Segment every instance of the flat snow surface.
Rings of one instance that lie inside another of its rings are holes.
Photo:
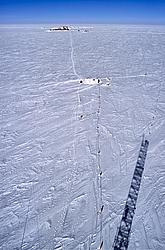
[[[111,249],[127,197],[140,146],[143,132],[150,143],[135,214],[132,227],[129,250],[165,250],[165,90],[165,26],[131,26],[99,25],[95,26],[86,33],[74,31],[49,33],[37,25],[26,26],[0,26],[0,56],[1,60],[0,73],[0,109],[1,113],[0,128],[0,250],[56,250],[98,250],[103,237],[103,250]],[[78,80],[86,78],[108,78],[112,80],[109,86],[80,84]],[[104,208],[101,214],[102,204]]]

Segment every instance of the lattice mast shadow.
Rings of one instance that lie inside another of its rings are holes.
[[[126,203],[122,217],[119,228],[118,229],[115,238],[114,242],[113,247],[114,250],[127,250],[129,242],[129,240],[131,229],[134,213],[135,213],[136,205],[137,200],[141,182],[146,157],[148,148],[149,142],[148,140],[144,140],[144,135],[143,137],[140,149],[139,154],[134,172],[132,180],[127,199]]]

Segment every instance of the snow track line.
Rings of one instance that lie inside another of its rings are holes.
[[[97,153],[96,151],[97,168],[98,176],[97,174],[98,192],[98,196],[99,202],[98,200],[99,207],[99,211],[97,211],[96,228],[96,232],[97,234],[98,220],[99,222],[100,242],[100,248],[98,249],[102,249],[103,243],[103,237],[102,233],[103,225],[103,218],[102,213],[103,209],[102,192],[102,178],[101,161],[101,155],[100,138],[100,122],[101,104],[101,87],[99,83],[98,88],[98,104],[97,115],[96,132],[97,136],[96,141],[96,147]]]
[[[158,86],[157,95],[154,97],[156,97],[155,104],[153,108],[154,108],[154,114],[151,119],[142,130],[143,130],[143,133],[147,132],[145,131],[148,130],[148,134],[151,135],[152,133],[152,128],[156,122],[157,114],[157,110],[159,110],[159,106],[158,108],[159,103],[160,95],[162,87],[162,82],[160,81],[158,82]],[[147,88],[147,85],[145,81],[145,88]]]
[[[40,239],[39,225],[39,217],[37,213],[37,234],[38,240],[39,250],[41,250]]]
[[[71,51],[71,58],[73,71],[75,75],[75,77],[76,75],[79,80],[80,77],[77,73],[75,68],[74,55],[73,41],[72,34],[70,30],[69,35],[70,33],[70,37]]]
[[[74,55],[73,40],[71,31],[69,31],[70,43],[71,49],[71,53],[70,55],[72,64],[72,68],[75,76],[79,79],[79,77],[77,73],[75,68]],[[79,85],[78,88],[76,91],[78,104],[76,102],[76,104],[73,108],[73,114],[74,112],[73,119],[73,123],[75,120],[75,115],[77,118],[78,111],[78,107],[80,103],[79,89]],[[76,131],[76,125],[73,125],[74,134],[73,147],[73,162],[75,162],[76,156],[76,149],[75,145],[76,135],[77,134]],[[77,78],[76,80],[73,80],[77,82]],[[72,81],[67,81],[70,82]]]
[[[23,246],[25,235],[26,229],[28,218],[29,213],[30,209],[30,201],[29,199],[28,208],[26,215],[25,223],[23,233],[21,244],[21,248],[20,246],[21,250],[24,248],[22,248]]]
[[[87,236],[81,244],[79,244],[79,247],[83,246],[84,244],[88,242],[89,243],[88,248],[89,249],[91,248],[91,244],[94,243],[96,238],[98,234],[100,234],[99,239],[99,247],[98,245],[97,249],[103,249],[103,214],[102,214],[104,206],[103,204],[102,197],[102,179],[101,160],[101,155],[100,136],[100,123],[101,103],[101,85],[99,84],[100,85],[96,86],[98,92],[97,95],[98,102],[96,112],[94,113],[96,116],[96,152],[94,155],[96,160],[95,164],[96,168],[96,177],[95,175],[96,181],[96,186],[94,181],[93,183],[94,187],[94,194],[96,201],[96,213],[97,211],[96,217],[96,221],[95,228],[91,234]],[[90,145],[88,140],[88,148],[91,155]],[[75,149],[76,148],[74,144],[74,151]],[[75,133],[76,131],[76,126],[75,128]]]
[[[70,38],[71,50],[71,58],[73,71],[76,77],[79,79],[81,78],[77,73],[75,68],[74,55],[73,40],[71,31],[68,33],[70,34]],[[80,86],[79,85],[77,91],[77,95],[79,106],[81,103],[81,101],[79,93]]]
[[[22,250],[23,248],[24,241],[26,230],[28,220],[30,209],[30,205],[31,201],[29,197],[28,203],[28,207],[26,215],[24,228],[22,238],[21,245],[20,249]],[[30,197],[32,197],[33,191],[33,187],[32,185],[30,193]]]
[[[121,78],[132,78],[139,77],[143,77],[147,76],[142,74],[140,75],[132,75],[120,76],[116,77],[118,76],[114,77],[113,78],[123,79]]]
[[[78,85],[76,92],[77,98],[76,104],[74,109],[73,110],[75,109],[75,118],[77,119],[72,119],[75,121],[79,119],[79,110],[81,110],[81,105],[82,107],[81,103],[80,92],[79,94],[80,90],[80,86],[79,79],[81,78],[77,73],[75,67],[74,57],[74,53],[73,40],[71,30],[69,33],[70,38],[71,54],[71,58],[72,66],[74,74],[77,78],[78,79],[74,80]],[[75,163],[76,155],[76,148],[75,144],[77,132],[76,123],[75,124],[74,138],[75,137],[73,144],[73,160]]]

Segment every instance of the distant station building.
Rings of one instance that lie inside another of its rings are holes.
[[[68,31],[71,29],[67,26],[61,26],[59,27],[55,27],[48,29],[51,31]]]
[[[111,79],[109,78],[87,78],[83,79],[80,79],[79,82],[81,84],[94,85],[98,85],[96,84],[100,85],[109,86],[111,83]]]
[[[91,85],[100,83],[100,79],[96,78],[87,78],[85,79],[81,79],[80,82],[82,84],[91,84]]]

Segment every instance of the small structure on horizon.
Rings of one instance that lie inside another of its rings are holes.
[[[89,28],[87,26],[84,30],[84,27],[78,27],[80,28],[77,27],[65,25],[61,25],[63,26],[49,28],[47,31],[47,32],[62,31],[70,31],[68,30],[76,31],[80,32],[85,33],[89,32]]]
[[[69,26],[61,26],[59,27],[54,27],[49,29],[49,31],[69,31],[70,30]]]

